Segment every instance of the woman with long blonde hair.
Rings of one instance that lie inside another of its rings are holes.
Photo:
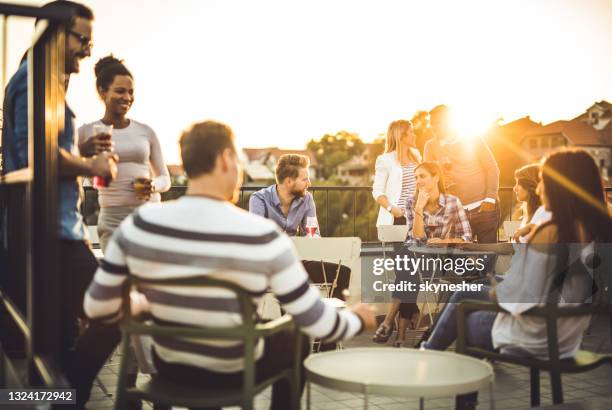
[[[408,199],[413,196],[416,188],[415,168],[421,161],[421,156],[415,145],[415,136],[412,123],[406,120],[396,120],[389,125],[387,133],[385,152],[378,157],[376,161],[375,174],[373,188],[373,195],[380,207],[376,227],[383,225],[406,225],[405,209]],[[391,335],[394,321],[400,306],[400,302],[394,300],[390,310],[374,336],[374,341],[378,343],[386,343]],[[400,313],[400,327],[405,326],[412,315],[419,311],[415,304],[405,304],[406,309],[402,309]]]

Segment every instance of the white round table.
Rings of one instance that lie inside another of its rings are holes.
[[[326,387],[342,391],[364,394],[364,409],[368,409],[368,398],[369,394],[414,397],[421,398],[421,408],[423,408],[423,398],[445,397],[474,392],[486,387],[491,389],[491,408],[494,408],[493,388],[494,372],[490,364],[482,360],[450,352],[401,348],[397,349],[386,347],[374,347],[370,348],[354,348],[311,355],[304,362],[307,385],[307,408],[310,409],[310,382]]]

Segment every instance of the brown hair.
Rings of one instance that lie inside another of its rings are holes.
[[[390,123],[387,133],[385,153],[396,151],[397,160],[401,163],[404,163],[410,161],[418,163],[418,160],[410,148],[415,146],[415,142],[414,140],[406,146],[401,140],[401,137],[404,131],[409,128],[411,129],[413,126],[411,122],[407,120],[397,120]]]
[[[440,194],[445,194],[446,192],[443,173],[442,170],[437,162],[423,162],[415,167],[415,172],[421,168],[425,169],[430,175],[434,176],[438,176],[439,180],[438,183],[438,187]],[[415,198],[418,197],[418,187],[415,193]]]
[[[297,178],[297,177],[301,168],[308,168],[310,163],[309,157],[303,155],[293,154],[285,154],[280,157],[276,166],[275,174],[277,183],[281,183],[287,178]]]
[[[539,173],[540,171],[540,164],[528,164],[516,170],[514,174],[517,184],[524,188],[528,193],[528,198],[526,202],[526,210],[528,219],[530,220],[537,209],[541,204],[540,196],[535,192],[540,179]]]
[[[212,171],[214,169],[218,155],[228,148],[235,152],[233,132],[229,126],[215,121],[205,121],[193,125],[181,135],[179,143],[183,165],[185,171],[188,177],[193,178]]]
[[[585,231],[590,235],[588,239],[600,242],[609,242],[612,238],[612,219],[607,210],[603,185],[599,170],[592,157],[584,150],[572,148],[573,149],[564,149],[550,154],[544,158],[542,166],[542,180],[552,216],[551,222],[557,226],[559,243],[576,243],[581,241],[574,222],[580,222],[583,226]],[[538,227],[542,228],[545,224]]]

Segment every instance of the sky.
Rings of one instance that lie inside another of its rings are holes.
[[[612,100],[612,0],[459,0],[399,1],[319,0],[84,0],[95,12],[93,56],[81,63],[81,72],[71,78],[68,100],[80,124],[101,118],[104,108],[97,95],[93,67],[98,59],[111,53],[123,59],[134,76],[136,99],[129,116],[152,127],[159,136],[167,163],[179,162],[177,141],[181,131],[197,120],[216,119],[233,127],[239,147],[260,147],[303,148],[309,139],[343,130],[355,132],[368,142],[384,132],[392,120],[411,117],[418,110],[428,110],[441,102],[452,106],[464,134],[477,132],[499,117],[508,122],[526,115],[543,123],[573,118],[597,101]],[[9,22],[8,72],[12,73],[31,39],[32,21],[21,19]],[[45,1],[13,1],[17,3],[40,5]]]

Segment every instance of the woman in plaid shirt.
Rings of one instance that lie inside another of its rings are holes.
[[[415,167],[416,183],[417,187],[414,197],[408,198],[406,204],[406,216],[408,228],[407,243],[429,244],[440,243],[455,243],[470,242],[472,238],[472,233],[468,218],[460,201],[457,197],[446,193],[441,169],[436,162],[424,162]],[[401,301],[399,309],[403,316],[411,318],[412,328],[416,327],[414,315],[419,311],[414,312],[411,307],[416,297],[415,293],[405,294],[401,292],[394,293],[393,298]],[[407,271],[401,270],[396,272],[396,282],[409,282],[415,279]],[[404,345],[405,341],[406,326],[399,326],[395,346],[400,347]]]
[[[407,200],[406,207],[406,213],[408,229],[407,241],[412,242],[432,244],[439,243],[451,243],[472,242],[472,233],[468,218],[458,197],[446,193],[441,169],[437,163],[431,162],[423,162],[416,167],[415,172],[417,184],[417,189],[414,197]]]

